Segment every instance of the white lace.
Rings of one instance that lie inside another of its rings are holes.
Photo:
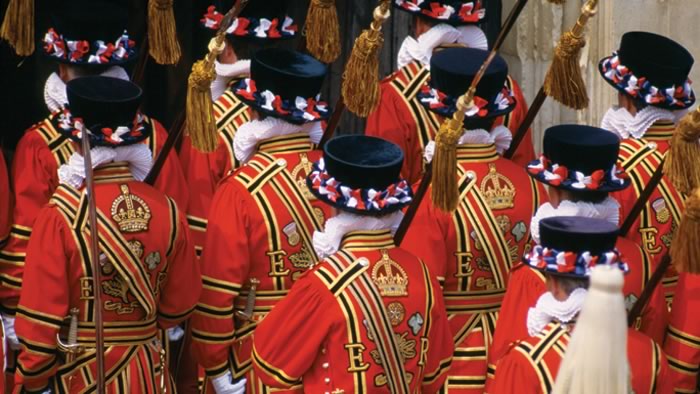
[[[336,216],[327,220],[324,226],[324,232],[316,231],[313,235],[313,247],[319,259],[323,259],[337,252],[344,235],[353,231],[373,231],[377,230],[390,229],[392,235],[396,232],[404,216],[400,210],[396,212],[382,217],[363,216],[354,214],[347,212],[341,212]]]
[[[540,244],[539,224],[541,220],[551,217],[570,216],[582,217],[602,219],[618,226],[620,217],[619,212],[620,205],[613,197],[608,197],[602,202],[597,204],[586,202],[582,202],[562,201],[556,209],[550,203],[546,203],[540,206],[531,220],[530,227],[530,232],[534,241],[538,244]]]
[[[321,122],[312,122],[300,125],[293,124],[277,118],[269,117],[263,120],[255,120],[245,123],[238,129],[235,135],[233,144],[235,157],[242,162],[247,162],[254,153],[259,142],[275,137],[293,134],[302,132],[309,135],[311,142],[316,143],[320,142],[323,135],[323,131],[321,126]]]
[[[508,128],[502,125],[494,128],[491,132],[481,129],[468,130],[461,136],[457,145],[482,144],[495,144],[497,153],[502,154],[509,149],[512,141],[512,134]],[[424,157],[427,162],[432,162],[435,146],[435,141],[430,141],[426,146],[424,150]]]
[[[655,123],[662,120],[672,121],[677,124],[683,116],[687,113],[687,110],[672,111],[656,107],[650,106],[646,107],[633,116],[623,107],[613,106],[605,114],[601,122],[601,128],[611,131],[618,135],[622,139],[626,139],[632,137],[636,139],[643,138],[648,129]]]
[[[146,144],[135,144],[133,145],[113,148],[103,147],[95,147],[90,150],[93,169],[103,164],[114,162],[128,162],[131,173],[135,180],[143,181],[153,165],[152,154],[149,148]],[[85,177],[84,157],[77,152],[74,152],[67,163],[58,168],[59,183],[67,184],[75,188],[81,188]]]
[[[216,77],[214,81],[212,81],[210,88],[213,101],[216,101],[226,90],[231,80],[237,77],[242,77],[250,75],[250,60],[239,60],[232,64],[221,63],[215,60],[215,65]]]
[[[565,301],[560,301],[556,300],[551,292],[546,292],[539,298],[535,307],[529,309],[527,317],[527,326],[529,335],[534,336],[541,332],[550,322],[555,321],[566,324],[572,321],[578,314],[582,308],[588,290],[582,288],[578,288],[572,292]]]
[[[398,54],[397,64],[399,68],[403,67],[412,62],[417,60],[424,66],[429,68],[431,59],[434,49],[442,45],[456,43],[461,44],[467,47],[486,50],[488,46],[487,38],[482,30],[475,26],[471,25],[455,27],[445,24],[438,24],[419,36],[417,40],[410,36],[406,37],[402,44]]]
[[[44,97],[48,110],[52,113],[64,108],[64,106],[68,103],[66,91],[66,85],[56,73],[52,73],[47,80],[44,89]],[[101,75],[125,80],[130,80],[129,76],[123,68],[119,66],[113,66],[104,71]]]
[[[229,370],[227,373],[211,380],[214,391],[218,394],[244,394],[246,385],[247,379],[244,378],[234,384],[232,374]]]

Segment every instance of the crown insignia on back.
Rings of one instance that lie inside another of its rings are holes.
[[[493,210],[499,210],[513,208],[516,190],[512,182],[504,176],[498,173],[495,164],[489,164],[489,174],[483,178],[480,187],[481,192],[487,205]]]
[[[381,295],[388,297],[398,297],[408,295],[407,291],[408,283],[408,276],[401,266],[390,258],[386,249],[381,250],[382,255],[382,259],[376,263],[372,271],[372,280],[379,289]]]
[[[144,231],[148,231],[148,224],[151,218],[151,210],[143,199],[135,195],[131,194],[127,185],[120,185],[121,195],[112,202],[111,211],[111,215],[113,219],[119,226],[121,232],[126,232],[130,233]]]

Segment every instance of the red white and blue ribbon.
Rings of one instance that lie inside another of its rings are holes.
[[[135,42],[130,39],[126,31],[112,43],[99,40],[92,43],[85,40],[67,40],[63,36],[56,32],[54,28],[50,28],[45,35],[43,40],[45,53],[49,56],[68,61],[77,64],[116,64],[125,62],[130,58],[136,55]]]
[[[589,251],[578,253],[567,251],[560,251],[537,245],[533,249],[523,257],[523,261],[532,267],[549,273],[579,277],[586,277],[590,276],[591,268],[600,265],[609,265],[614,266],[621,270],[625,274],[629,272],[629,265],[623,261],[620,253],[617,249],[594,256]]]
[[[496,113],[503,113],[515,105],[516,101],[511,90],[504,86],[492,103],[476,95],[473,100],[475,105],[467,110],[466,115],[469,118],[484,118],[492,115]],[[416,96],[422,104],[428,107],[433,111],[444,117],[452,116],[456,110],[456,105],[458,97],[450,96],[425,84]]]
[[[602,189],[605,190],[617,190],[625,187],[629,179],[628,175],[619,163],[608,170],[599,169],[590,174],[585,174],[578,171],[571,171],[565,166],[552,162],[542,154],[539,159],[531,161],[526,170],[537,179],[542,182],[555,187],[560,187],[579,190],[587,190],[594,191]]]
[[[257,90],[255,80],[248,78],[239,81],[233,88],[234,93],[249,103],[254,103],[261,109],[269,113],[273,113],[279,118],[298,123],[304,123],[317,121],[327,119],[329,115],[329,109],[327,103],[320,101],[320,96],[318,95],[314,98],[309,98],[297,97],[293,100],[287,99],[283,99],[278,95],[268,90],[261,91]]]
[[[481,0],[477,0],[468,2],[463,2],[458,9],[452,6],[439,1],[417,0],[395,0],[395,4],[399,7],[409,12],[422,14],[430,18],[451,23],[477,23],[485,18],[486,10],[483,8]]]
[[[365,189],[352,188],[345,185],[341,182],[337,180],[327,172],[324,160],[320,158],[319,162],[315,163],[312,171],[308,178],[310,186],[318,194],[334,205],[348,208],[351,210],[362,212],[382,212],[390,210],[395,211],[412,202],[412,190],[407,182],[403,179],[391,185],[385,190]]]
[[[120,146],[134,144],[146,138],[150,133],[147,129],[144,116],[138,113],[132,124],[123,126],[111,127],[102,127],[98,130],[88,130],[85,125],[83,119],[79,117],[74,117],[67,106],[54,116],[56,129],[68,137],[74,140],[81,140],[83,131],[87,132],[93,145],[106,146]]]
[[[695,96],[689,79],[682,85],[676,86],[658,87],[653,85],[644,76],[634,75],[629,68],[622,64],[620,62],[617,52],[614,52],[612,56],[601,61],[601,69],[605,78],[632,97],[639,99],[652,106],[659,106],[671,109],[684,109],[693,105],[695,101]]]
[[[234,19],[226,32],[231,35],[239,37],[245,37],[267,39],[291,38],[296,35],[298,28],[291,17],[286,16],[280,25],[280,18],[274,18],[270,19],[264,18],[251,18],[239,17]],[[218,30],[225,15],[217,11],[215,6],[213,5],[208,7],[207,12],[200,21],[205,28],[213,30]]]

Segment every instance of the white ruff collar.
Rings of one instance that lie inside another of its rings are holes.
[[[66,91],[66,85],[54,71],[49,77],[46,82],[44,90],[44,97],[48,110],[53,113],[64,108],[64,106],[68,103]],[[123,68],[119,66],[113,66],[103,72],[101,75],[125,80],[129,80],[129,76]]]
[[[541,220],[549,217],[570,216],[593,218],[605,220],[615,225],[619,225],[619,203],[613,197],[607,197],[604,201],[598,204],[583,202],[562,201],[556,209],[550,203],[546,203],[540,206],[531,220],[530,228],[530,232],[534,241],[540,245],[539,228],[539,224]]]
[[[677,124],[680,120],[687,112],[687,110],[672,111],[656,107],[650,106],[646,107],[633,116],[624,107],[612,106],[606,113],[601,123],[601,128],[614,132],[622,139],[632,138],[639,139],[643,138],[648,129],[655,123],[662,120],[672,121]]]
[[[557,301],[550,292],[546,292],[539,298],[535,307],[529,309],[527,317],[527,326],[529,335],[534,336],[541,332],[550,322],[555,321],[566,324],[572,321],[578,314],[582,308],[587,292],[584,288],[578,288],[572,292],[565,301]]]
[[[323,131],[321,127],[321,122],[312,122],[300,125],[290,123],[277,118],[269,117],[263,120],[253,120],[242,125],[237,131],[234,137],[233,146],[236,159],[243,163],[248,161],[255,152],[259,142],[275,137],[299,133],[305,133],[309,135],[311,142],[315,144],[319,143],[323,135]]]
[[[226,90],[230,81],[235,78],[242,77],[250,75],[250,60],[239,60],[232,64],[226,64],[220,63],[216,59],[215,64],[216,78],[211,84],[210,88],[213,101],[216,101]]]
[[[361,216],[347,212],[341,212],[336,216],[327,220],[324,226],[324,232],[316,231],[313,235],[313,247],[319,259],[323,259],[336,253],[345,234],[355,231],[373,231],[377,230],[390,229],[392,235],[396,232],[404,216],[400,210],[396,212],[382,217]]]
[[[481,129],[467,130],[460,138],[457,145],[484,144],[495,144],[497,153],[502,155],[506,151],[509,149],[513,138],[512,134],[508,128],[502,125],[495,127],[491,132]],[[430,141],[426,146],[424,150],[424,157],[427,162],[432,162],[435,148],[435,141]]]
[[[128,162],[130,170],[135,180],[143,181],[153,165],[152,154],[147,144],[137,144],[115,148],[101,147],[95,147],[90,150],[93,169],[103,164],[114,162]],[[59,182],[69,185],[75,188],[81,188],[85,177],[84,157],[77,152],[74,152],[67,163],[63,165],[58,169]]]
[[[445,24],[440,24],[433,27],[418,37],[418,39],[408,36],[403,42],[399,51],[397,62],[399,69],[414,61],[418,61],[424,66],[430,68],[430,62],[434,49],[442,45],[458,43],[467,47],[486,50],[488,46],[487,38],[481,29],[472,25],[456,27]]]

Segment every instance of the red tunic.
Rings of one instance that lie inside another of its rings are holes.
[[[536,393],[550,393],[552,389],[565,352],[570,340],[570,333],[558,323],[550,323],[540,334],[514,343],[503,358],[499,362],[497,366],[494,384],[489,387],[488,394],[504,394],[517,393],[521,394]],[[668,374],[668,363],[659,345],[645,335],[629,328],[628,332],[627,351],[632,377],[632,388],[635,393],[670,393],[666,386]]]
[[[499,317],[498,325],[489,357],[489,368],[491,372],[496,363],[503,355],[514,341],[528,336],[526,324],[528,309],[535,306],[539,297],[547,291],[544,275],[521,262],[511,270],[508,286]],[[650,257],[637,245],[625,238],[618,238],[616,246],[630,267],[630,271],[625,277],[624,292],[626,300],[626,306],[629,311],[640,295],[653,271],[654,266]],[[668,314],[662,290],[659,286],[654,292],[651,299],[644,311],[638,329],[653,339],[659,344],[663,344],[668,318]],[[488,378],[493,378],[491,373]]]
[[[305,177],[310,172],[312,162],[320,158],[321,152],[311,150],[313,145],[306,134],[296,134],[265,140],[258,145],[258,151],[249,162],[221,181],[212,203],[205,247],[201,261],[204,285],[202,297],[192,319],[193,350],[199,362],[205,369],[209,378],[218,377],[230,370],[235,378],[248,374],[248,391],[262,389],[262,383],[251,373],[251,335],[258,322],[289,290],[296,279],[317,261],[313,248],[311,238],[314,231],[320,229],[330,210],[328,206],[312,197],[305,184]],[[252,280],[258,280],[253,316],[254,324],[239,318],[234,324],[234,310],[244,312]]]
[[[432,272],[444,283],[443,292],[456,347],[454,360],[447,381],[447,389],[451,392],[482,393],[486,382],[487,359],[510,269],[530,247],[529,223],[534,212],[546,199],[546,194],[541,184],[529,177],[524,168],[498,156],[492,145],[460,145],[457,150],[462,198],[458,210],[452,215],[439,211],[433,206],[429,192],[418,211],[403,243],[404,247],[424,260]],[[474,175],[471,179],[466,174]]]
[[[661,261],[662,257],[666,254],[676,229],[681,219],[684,208],[684,198],[677,192],[668,179],[664,176],[660,185],[655,189],[640,216],[634,223],[626,237],[638,244],[652,256],[657,264]],[[669,141],[675,128],[674,124],[670,122],[658,122],[649,128],[642,139],[627,139],[622,141],[620,151],[619,158],[623,166],[630,175],[632,186],[612,195],[621,203],[621,217],[625,218],[636,202],[669,148]],[[663,282],[667,301],[670,306],[678,276],[674,269],[670,268]]]
[[[694,393],[698,384],[698,372],[700,368],[700,322],[697,318],[695,306],[700,305],[700,275],[684,273],[680,275],[672,309],[668,333],[664,349],[668,357],[670,368],[670,380],[676,393]]]
[[[435,393],[445,380],[453,350],[453,344],[438,283],[421,261],[403,249],[395,247],[389,230],[351,232],[345,236],[337,253],[322,262],[302,278],[257,328],[254,335],[254,365],[256,374],[266,383],[275,387],[289,387],[302,382],[304,393],[342,393]],[[397,360],[402,364],[409,391],[392,389],[391,382],[400,379],[401,373],[392,373],[386,366]],[[396,348],[379,344],[394,335]]]
[[[0,276],[3,280],[3,284],[15,290],[15,295],[7,300],[3,300],[3,307],[11,309],[15,309],[22,281],[22,274],[27,244],[35,220],[40,210],[49,200],[59,183],[57,171],[61,165],[66,164],[78,145],[57,132],[52,123],[53,115],[27,131],[18,144],[12,164],[12,178],[15,203],[13,214],[13,222],[8,243],[0,252]],[[174,199],[182,211],[186,212],[189,190],[185,183],[181,167],[174,152],[168,157],[156,184],[156,188]],[[165,142],[168,134],[156,120],[146,118],[146,122],[152,122],[154,132],[151,138],[144,141],[151,149],[155,158]]]
[[[442,121],[441,117],[426,109],[415,96],[422,86],[427,83],[430,77],[430,72],[418,62],[414,61],[395,72],[380,83],[380,106],[367,118],[366,135],[381,137],[399,145],[403,150],[405,157],[402,174],[412,185],[422,178],[424,164],[423,153],[425,146],[434,139]],[[507,82],[514,92],[517,103],[515,110],[504,117],[498,118],[494,126],[504,125],[514,133],[523,121],[528,110],[528,106],[518,84],[509,76]],[[514,162],[524,168],[535,157],[530,129],[526,135],[513,158]]]
[[[200,274],[187,228],[185,215],[178,211],[175,203],[157,190],[132,178],[126,163],[111,163],[95,170],[95,193],[99,219],[102,282],[101,287],[105,340],[105,364],[109,392],[153,393],[160,392],[161,365],[158,345],[154,341],[158,336],[158,329],[167,329],[185,319],[193,309],[201,291]],[[93,353],[79,354],[77,363],[67,364],[57,357],[57,333],[63,332],[64,343],[68,324],[64,319],[72,308],[78,308],[78,343],[94,349],[95,333],[93,271],[88,259],[90,234],[86,223],[88,206],[84,192],[62,185],[57,188],[48,205],[39,212],[28,246],[23,286],[17,313],[16,330],[23,347],[19,357],[17,377],[19,388],[36,391],[51,385],[53,392],[79,392],[95,385],[96,363]]]
[[[11,224],[12,204],[12,197],[6,163],[2,152],[2,148],[0,146],[0,248],[7,241],[9,234]]]
[[[240,163],[236,160],[233,149],[233,142],[234,136],[239,127],[250,120],[250,109],[235,96],[231,90],[227,90],[214,104],[214,112],[217,123],[218,133],[218,144],[215,152],[205,153],[198,151],[192,147],[189,137],[185,137],[180,151],[179,158],[183,167],[188,186],[197,193],[191,193],[187,215],[198,257],[201,254],[206,237],[206,224],[210,206],[218,184],[230,171],[238,167]]]

